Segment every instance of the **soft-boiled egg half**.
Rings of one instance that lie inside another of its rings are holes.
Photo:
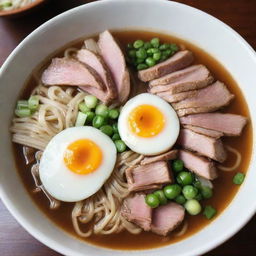
[[[171,106],[171,105],[159,97],[148,93],[144,93],[130,99],[124,106],[121,111],[118,122],[118,127],[121,138],[131,150],[144,155],[154,155],[162,153],[171,148],[175,143],[179,134],[180,127],[178,118],[176,113]]]
[[[39,172],[41,181],[46,190],[55,198],[62,201],[71,202],[79,201],[89,197],[98,191],[111,174],[114,168],[116,160],[116,147],[110,138],[96,128],[83,126],[85,127],[74,127],[66,129],[59,133],[50,141],[45,150],[40,161]]]

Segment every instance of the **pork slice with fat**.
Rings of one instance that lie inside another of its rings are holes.
[[[184,207],[176,203],[172,202],[168,203],[168,204],[160,206],[154,209],[153,208],[152,218],[151,231],[159,235],[161,235],[165,236],[179,226],[183,220],[185,215],[185,211]]]
[[[199,156],[195,153],[190,152],[185,150],[180,150],[179,153],[179,160],[180,158],[183,162],[185,167],[199,176],[200,176],[207,179],[212,180],[216,178],[217,178],[217,170],[213,161],[207,159],[207,158]]]
[[[182,125],[191,125],[213,130],[218,131],[222,133],[226,136],[240,136],[243,129],[247,122],[247,118],[243,116],[234,114],[224,113],[220,113],[216,112],[218,113],[206,113],[191,115],[179,118]]]
[[[124,103],[128,98],[130,91],[130,77],[126,64],[124,56],[120,48],[115,40],[111,34],[107,29],[106,31],[102,32],[99,36],[98,44],[103,58],[110,70],[116,86],[118,97],[120,103]]]
[[[48,68],[43,72],[42,76],[42,80],[43,84],[48,85],[57,85],[80,86],[89,86],[100,89],[104,89],[104,83],[101,78],[95,70],[87,65],[76,60],[71,58],[54,58]]]
[[[184,51],[180,51],[178,52],[168,59],[154,66],[138,72],[138,76],[140,80],[146,82],[160,77],[173,72],[179,70],[188,66],[193,62],[194,58],[192,52],[185,50]]]
[[[121,212],[122,216],[126,218],[127,220],[136,224],[146,231],[148,231],[151,229],[152,213],[152,208],[149,207],[145,202],[145,194],[141,193],[136,193],[135,195],[127,197],[123,202],[122,209],[121,207]]]
[[[128,184],[128,187],[129,191],[140,191],[149,189],[153,189],[161,187],[162,184],[169,183],[171,182],[171,175],[170,175],[168,163],[165,161],[157,161],[159,162],[155,162],[148,164],[135,167],[128,168],[126,171],[126,176]]]
[[[221,139],[217,139],[193,132],[192,130],[186,129],[181,129],[177,143],[186,149],[197,152],[201,155],[208,157],[219,162],[222,162],[226,160],[227,155],[223,145]]]

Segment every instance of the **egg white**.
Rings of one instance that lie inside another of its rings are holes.
[[[171,148],[175,143],[177,139],[179,134],[180,128],[179,120],[176,113],[172,107],[168,103],[158,96],[147,93],[143,93],[136,96],[130,99],[123,107],[120,114],[118,121],[118,128],[121,138],[126,144],[130,149],[140,154],[147,155],[156,155],[165,152]],[[160,133],[153,137],[146,137],[148,138],[138,136],[131,131],[128,122],[130,113],[137,107],[145,104],[155,106],[164,116],[165,120],[165,124],[163,129]]]
[[[43,153],[39,167],[39,173],[42,184],[50,195],[59,200],[69,202],[76,202],[88,198],[99,190],[111,174],[114,168],[116,160],[116,147],[109,137],[97,129],[92,127],[85,126],[83,127],[76,127],[68,128],[57,134],[49,143]],[[80,139],[89,139],[98,145],[102,152],[102,161],[99,167],[92,173],[84,175],[77,174],[69,170],[64,163],[64,153],[69,144]]]

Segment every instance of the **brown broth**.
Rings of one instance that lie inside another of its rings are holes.
[[[232,77],[221,64],[208,54],[196,46],[186,41],[167,35],[150,32],[140,31],[127,31],[125,32],[114,32],[120,43],[124,46],[129,42],[139,39],[148,40],[153,37],[158,37],[165,42],[173,42],[179,44],[185,45],[185,47],[193,52],[196,58],[196,63],[201,63],[207,66],[216,78],[224,82],[232,93],[236,96],[234,101],[222,111],[233,113],[240,114],[249,118],[249,113],[247,105],[239,87]],[[208,220],[201,214],[197,216],[187,216],[188,228],[187,232],[180,237],[176,237],[172,234],[166,237],[159,236],[149,232],[143,232],[138,235],[133,235],[127,232],[120,234],[102,236],[98,235],[94,235],[88,238],[82,239],[95,245],[116,249],[132,250],[135,249],[146,249],[164,246],[184,239],[194,234],[213,221]],[[71,220],[71,212],[74,204],[70,203],[62,203],[60,208],[56,210],[49,210],[49,204],[43,193],[33,193],[34,183],[30,171],[30,166],[26,166],[22,152],[22,146],[14,145],[14,151],[16,158],[17,168],[21,178],[28,192],[35,203],[45,214],[52,222],[71,234],[79,238],[74,231]],[[225,172],[219,171],[219,176],[214,182],[214,195],[212,199],[203,202],[203,205],[210,204],[218,210],[217,218],[222,212],[230,203],[240,187],[233,184],[232,179],[235,172]],[[240,151],[242,155],[242,163],[236,171],[245,173],[247,171],[251,156],[252,148],[252,127],[249,121],[243,132],[242,136],[238,137],[229,137],[224,138],[224,143],[233,147]],[[28,96],[35,85],[34,79],[30,79],[21,96],[23,98]],[[52,56],[61,55],[64,49],[71,45],[80,47],[82,40],[78,40],[67,45]],[[229,154],[224,166],[232,165],[234,158],[233,154]],[[40,65],[40,69],[48,63],[50,58],[46,58],[47,61]]]

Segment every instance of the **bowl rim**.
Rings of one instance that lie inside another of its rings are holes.
[[[0,17],[10,16],[13,15],[17,14],[22,13],[35,7],[47,1],[45,0],[37,0],[35,1],[30,3],[20,8],[15,9],[6,11],[0,11]]]
[[[57,244],[51,239],[44,235],[38,233],[38,230],[17,211],[10,200],[0,186],[0,197],[2,201],[8,210],[25,230],[31,235],[39,241],[44,244],[48,247],[60,253],[64,253],[72,256],[72,251],[68,248],[63,245]],[[15,58],[15,56],[19,51],[23,44],[30,40],[31,37],[36,36],[37,32],[43,29],[52,23],[59,19],[64,17],[77,10],[81,8],[86,8],[90,6],[95,6],[99,5],[110,4],[113,2],[128,1],[126,0],[107,0],[103,1],[98,1],[89,3],[82,5],[76,7],[66,11],[52,18],[41,25],[22,40],[5,61],[0,69],[0,77],[5,71],[8,66]],[[223,234],[220,234],[215,240],[210,243],[200,246],[199,251],[196,247],[191,253],[197,253],[188,255],[200,255],[214,248],[223,243],[230,238],[240,230],[253,216],[256,212],[256,200],[254,205],[247,209],[246,217],[245,217],[233,226],[227,231]],[[229,31],[237,39],[238,39],[247,50],[252,57],[256,60],[256,53],[250,44],[240,35],[232,28],[220,20],[209,14],[194,7],[181,3],[173,1],[163,0],[157,0],[160,2],[169,2],[169,4],[178,6],[189,9],[197,14],[207,16],[207,18],[218,23],[223,27]],[[155,3],[155,0],[129,0],[129,2],[143,2],[147,1],[148,5],[150,2]],[[254,135],[253,137],[253,146],[251,163],[255,154],[254,149]],[[110,250],[107,248],[101,247],[95,246],[105,250]],[[141,252],[148,252],[151,250],[147,249],[148,250],[141,250]],[[109,249],[114,252],[119,250]],[[127,251],[128,253],[133,251]],[[43,1],[45,0],[38,0]]]

